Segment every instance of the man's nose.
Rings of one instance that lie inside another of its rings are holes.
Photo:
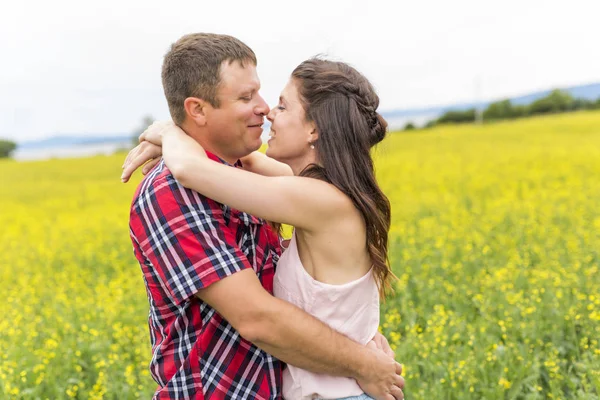
[[[259,95],[258,96],[258,103],[256,107],[255,108],[255,113],[263,115],[263,116],[269,114],[270,110],[269,106],[268,105],[263,98]]]

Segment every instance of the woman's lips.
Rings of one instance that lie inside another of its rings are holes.
[[[275,138],[275,133],[271,128],[271,131],[269,133],[269,138],[267,142],[267,144],[271,143]]]

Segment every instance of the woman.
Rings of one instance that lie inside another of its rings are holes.
[[[173,175],[181,184],[219,202],[270,221],[292,225],[295,229],[288,246],[279,261],[274,283],[274,294],[300,307],[356,341],[365,345],[375,334],[379,324],[379,299],[384,297],[394,276],[388,267],[387,242],[390,223],[390,203],[376,183],[370,149],[385,137],[387,123],[376,111],[379,100],[372,86],[364,76],[345,63],[313,59],[304,62],[295,69],[280,98],[279,104],[267,115],[272,127],[266,156],[256,152],[241,160],[245,171],[208,160],[202,147],[172,123],[153,124],[140,138],[163,147],[163,159]],[[346,398],[369,399],[353,379],[320,375],[288,365],[283,374],[283,395],[289,399],[319,398],[330,399]],[[146,161],[133,151],[125,162],[131,171]],[[143,168],[146,173],[154,163]]]

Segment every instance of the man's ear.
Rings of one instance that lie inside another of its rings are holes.
[[[207,102],[199,98],[193,97],[187,97],[184,102],[184,107],[186,114],[190,120],[194,122],[197,126],[206,126],[206,112],[209,105]]]

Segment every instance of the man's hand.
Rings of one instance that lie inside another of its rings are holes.
[[[382,351],[389,356],[393,358],[395,358],[395,353],[391,348],[386,337],[379,332],[377,332],[371,341],[376,347],[378,349]]]
[[[376,356],[376,362],[369,368],[365,370],[361,378],[356,380],[360,387],[369,395],[378,400],[403,400],[404,396],[402,390],[404,386],[404,380],[401,375],[402,371],[402,366],[384,352],[378,349],[373,340],[366,345],[373,351]]]

